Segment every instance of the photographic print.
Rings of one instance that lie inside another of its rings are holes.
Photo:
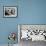
[[[5,6],[4,9],[4,17],[16,17],[17,15],[17,7],[13,6]]]
[[[22,24],[20,24],[18,28],[19,33],[18,31],[19,34],[20,32],[20,37],[19,38],[21,42],[21,40],[25,40],[38,41],[46,41],[46,25],[36,25],[24,24],[20,25]],[[20,29],[19,30],[19,28],[20,28]]]

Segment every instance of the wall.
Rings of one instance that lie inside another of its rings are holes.
[[[46,20],[45,22],[46,16],[46,0],[19,0],[19,19],[20,17],[19,21],[20,19],[19,23],[24,24],[46,24]]]
[[[0,0],[0,44],[7,44],[9,42],[8,37],[9,33],[12,32],[16,32],[16,36],[18,33],[17,29],[18,17],[16,18],[3,18],[3,6],[17,6],[18,4],[17,5],[18,1],[19,0]],[[15,43],[19,43],[18,42],[17,38],[18,39],[17,37]]]
[[[7,35],[8,37],[9,32],[13,31],[12,32],[14,31],[15,32],[17,33],[18,32],[17,28],[17,24],[46,24],[46,0],[0,0],[0,44],[7,44],[8,42]],[[13,6],[11,5],[16,6],[18,6],[18,17],[14,18],[3,18],[3,6]],[[16,44],[18,42],[16,39]]]

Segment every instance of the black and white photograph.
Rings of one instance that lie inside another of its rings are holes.
[[[19,25],[20,30],[19,28],[18,30],[20,31],[20,40],[25,40],[38,41],[46,41],[46,25],[28,25],[24,24],[26,25]]]
[[[17,7],[13,6],[15,7],[11,6],[5,6],[4,9],[4,17],[16,17],[17,15]]]
[[[20,24],[18,25],[18,41],[20,46],[30,46],[33,45],[34,46],[34,45],[37,46],[37,44],[41,46],[41,44],[43,44],[43,42],[46,43],[46,25],[44,25],[44,24],[42,25],[43,24],[39,25],[39,24]],[[41,43],[42,42],[42,43]],[[46,46],[46,45],[45,46]]]

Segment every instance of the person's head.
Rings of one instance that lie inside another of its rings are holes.
[[[11,15],[11,8],[5,8],[5,15]]]

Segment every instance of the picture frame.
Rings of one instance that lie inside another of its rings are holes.
[[[3,17],[4,17],[8,18],[6,17],[11,18],[17,17],[17,14],[18,10],[17,6],[4,6],[3,9]]]
[[[31,41],[46,41],[46,24],[18,24],[18,42],[21,42],[22,40],[31,40]],[[25,36],[25,35],[22,35],[22,33],[21,33],[22,31],[27,31],[28,30],[28,33],[27,34],[28,34],[28,36],[27,39],[25,39],[25,37],[23,37],[22,39],[21,38],[22,36]],[[32,34],[31,32],[33,32]],[[30,34],[30,35],[29,35]],[[29,36],[30,36],[30,37]],[[37,36],[37,37],[36,37]]]

